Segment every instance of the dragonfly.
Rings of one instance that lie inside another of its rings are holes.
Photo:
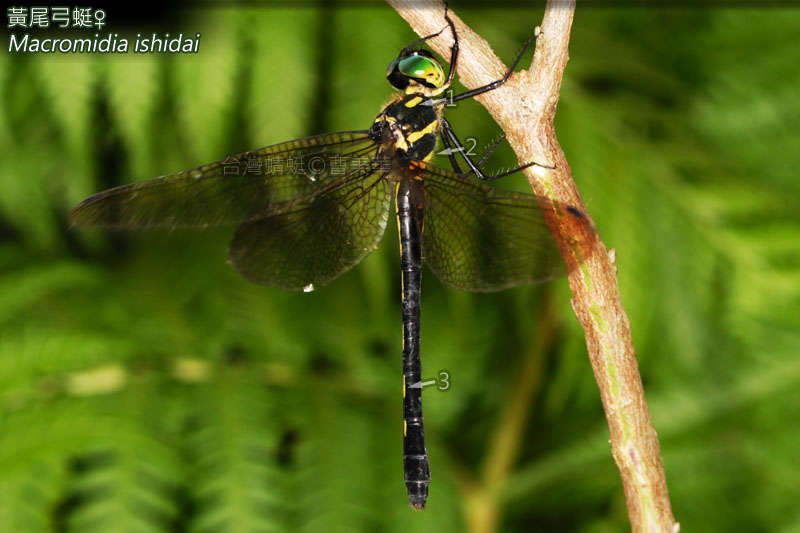
[[[88,197],[71,211],[72,225],[124,229],[236,226],[229,249],[230,264],[248,281],[306,293],[328,283],[348,271],[378,247],[393,210],[399,230],[401,280],[403,403],[403,470],[410,507],[424,510],[431,476],[423,426],[420,345],[421,273],[424,262],[445,285],[464,291],[489,292],[551,279],[565,274],[564,262],[545,222],[539,196],[491,187],[485,183],[536,164],[530,163],[496,175],[488,175],[480,168],[487,157],[474,161],[444,116],[445,105],[492,91],[506,82],[535,37],[529,38],[502,79],[460,94],[441,97],[453,84],[459,53],[458,34],[445,6],[443,29],[403,48],[389,66],[385,75],[397,92],[368,129],[316,135],[249,151],[189,170],[116,187]],[[453,37],[447,75],[441,63],[421,44],[449,29]],[[578,224],[588,224],[588,219],[579,209],[545,200]],[[453,170],[431,164],[440,138]],[[488,157],[502,137],[486,152]]]

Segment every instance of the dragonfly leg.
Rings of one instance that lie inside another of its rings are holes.
[[[494,175],[487,176],[480,168],[485,162],[488,157],[505,137],[504,135],[497,139],[477,164],[472,159],[456,135],[451,125],[448,120],[442,116],[442,137],[446,148],[450,147],[449,142],[455,145],[455,149],[451,149],[450,158],[456,172],[460,173],[460,169],[454,161],[454,157],[453,152],[460,152],[466,163],[471,170],[462,176],[467,176],[474,173],[477,178],[486,181],[490,181],[501,178],[520,171],[526,168],[536,165],[546,168],[555,168],[533,162],[530,162],[510,170]],[[449,137],[449,141],[444,141],[445,137]]]
[[[444,17],[453,35],[454,43],[451,49],[451,56],[450,63],[451,65],[450,72],[448,72],[448,78],[447,85],[449,85],[455,74],[455,69],[451,67],[454,66],[458,55],[458,40],[454,24],[448,13],[449,8],[447,2],[444,2],[445,8]],[[416,46],[440,35],[446,28],[443,29],[435,33],[419,38],[403,48],[398,57],[404,56],[413,51]]]
[[[516,57],[514,61],[502,78],[483,86],[454,96],[450,99],[450,103],[474,97],[497,88],[503,85],[514,71],[519,63],[522,57],[527,50],[536,40],[539,34],[538,32],[524,43],[523,47]]]
[[[426,36],[419,39],[404,47],[397,58],[403,57],[412,52],[415,46],[440,35],[448,26],[453,37],[453,43],[451,47],[449,66],[446,82],[437,90],[436,94],[439,94],[450,87],[455,77],[457,61],[459,53],[459,43],[457,34],[454,23],[448,14],[449,8],[446,1],[445,6],[444,17],[448,25],[438,32]]]
[[[456,72],[456,68],[459,51],[459,45],[458,36],[453,22],[448,13],[449,8],[447,2],[445,2],[445,6],[444,17],[447,22],[452,34],[453,39],[453,43],[451,47],[451,55],[449,63],[449,69],[446,83],[443,85],[442,89],[446,89],[451,86]]]
[[[444,131],[444,127],[440,131],[440,136],[446,150],[444,150],[450,161],[451,166],[456,173],[465,177],[471,175],[473,172],[470,168],[469,172],[464,173],[457,161],[455,154],[457,152],[462,152],[465,157],[469,157],[468,153],[463,146],[461,146],[454,148],[448,136]],[[505,137],[505,134],[503,134],[497,138],[481,158],[476,165],[478,168],[482,168],[487,160],[496,149]]]
[[[493,143],[487,150],[478,162],[477,165],[480,168],[482,168],[487,160],[496,149],[499,145],[506,137],[505,133],[502,133]]]
[[[442,142],[445,147],[445,151],[450,161],[452,167],[455,172],[460,175],[467,175],[470,173],[464,174],[456,159],[455,155],[455,151],[452,146],[448,137],[445,133],[443,127],[440,131],[440,135]]]

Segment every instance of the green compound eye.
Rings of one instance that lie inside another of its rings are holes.
[[[432,86],[437,88],[441,87],[444,82],[444,73],[438,62],[434,59],[419,55],[413,55],[401,60],[398,65],[398,70],[403,74],[410,77],[423,80]]]

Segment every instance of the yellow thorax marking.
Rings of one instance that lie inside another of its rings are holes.
[[[406,102],[405,105],[408,109],[414,107],[420,103],[423,99],[420,97],[415,97]]]
[[[413,132],[407,136],[407,141],[411,144],[413,144],[425,135],[429,133],[434,133],[438,125],[438,121],[433,121],[421,130]]]
[[[442,85],[444,86],[438,88],[434,88],[428,87],[412,79],[413,80],[409,80],[409,85],[405,88],[405,94],[422,94],[428,97],[436,96],[440,94],[446,90],[449,86],[448,84]]]
[[[404,135],[396,135],[395,147],[406,152],[407,152],[409,148],[408,144]],[[389,116],[385,116],[384,119],[390,126],[396,126],[398,122],[395,117]],[[396,128],[392,127],[392,131]]]

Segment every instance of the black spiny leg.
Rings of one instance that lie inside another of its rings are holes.
[[[524,44],[522,49],[518,54],[513,63],[502,78],[486,85],[472,90],[467,91],[461,94],[453,96],[450,100],[450,102],[454,102],[474,97],[497,88],[505,83],[516,68],[522,57],[531,44],[538,38],[538,33],[528,39]]]
[[[472,169],[466,173],[463,172],[455,157],[455,153],[459,151],[464,152],[463,146],[459,148],[453,148],[448,136],[444,132],[443,130],[440,130],[440,136],[444,146],[446,154],[450,160],[451,166],[456,173],[466,177],[473,173]],[[501,134],[486,151],[476,165],[478,168],[482,168],[487,160],[496,149],[502,141],[506,138],[505,134]]]
[[[438,94],[450,87],[455,77],[457,62],[459,51],[459,45],[458,36],[453,22],[448,13],[449,8],[446,1],[445,6],[444,17],[451,31],[453,38],[453,44],[451,47],[451,53],[449,65],[449,69],[446,82],[437,93]],[[444,28],[439,32],[426,36],[415,41],[407,46],[401,51],[400,56],[408,53],[417,45],[441,34],[444,30]]]
[[[511,170],[496,175],[486,176],[480,168],[488,157],[496,148],[505,135],[498,139],[477,164],[473,161],[456,135],[451,125],[448,120],[442,116],[442,136],[443,142],[448,149],[451,142],[456,148],[450,150],[450,155],[451,163],[455,171],[465,176],[473,173],[480,179],[486,181],[490,181],[501,178],[520,171],[526,168],[536,165],[546,168],[555,168],[532,162],[528,163]],[[453,154],[455,151],[460,152],[471,171],[466,174],[462,174]],[[449,141],[444,139],[449,138]]]
[[[446,89],[451,86],[456,72],[458,53],[459,55],[459,47],[458,36],[453,22],[448,13],[448,6],[446,1],[445,4],[445,8],[444,17],[450,27],[453,38],[453,44],[451,47],[451,55],[449,64],[449,68],[447,80],[442,89]]]
[[[448,6],[446,1],[445,4],[445,8],[444,17],[453,35],[454,43],[451,48],[450,69],[448,73],[448,78],[445,87],[449,86],[453,79],[455,74],[455,66],[459,50],[458,39],[453,21],[450,18],[448,14]],[[439,31],[416,40],[403,48],[399,55],[400,56],[404,56],[410,52],[418,45],[430,39],[438,36],[446,29],[444,28]]]
[[[404,56],[411,52],[417,45],[429,40],[438,36],[443,32],[445,28],[437,32],[418,39],[408,45],[402,49],[398,57]],[[447,5],[445,5],[445,18],[448,22],[453,32],[455,32],[452,22],[449,18],[447,14]],[[451,61],[452,59],[452,52],[451,54]]]
[[[455,172],[460,175],[467,175],[469,174],[464,174],[455,157],[454,152],[458,150],[453,149],[448,137],[445,133],[443,127],[440,131],[440,136],[446,152],[449,159],[452,167]]]

